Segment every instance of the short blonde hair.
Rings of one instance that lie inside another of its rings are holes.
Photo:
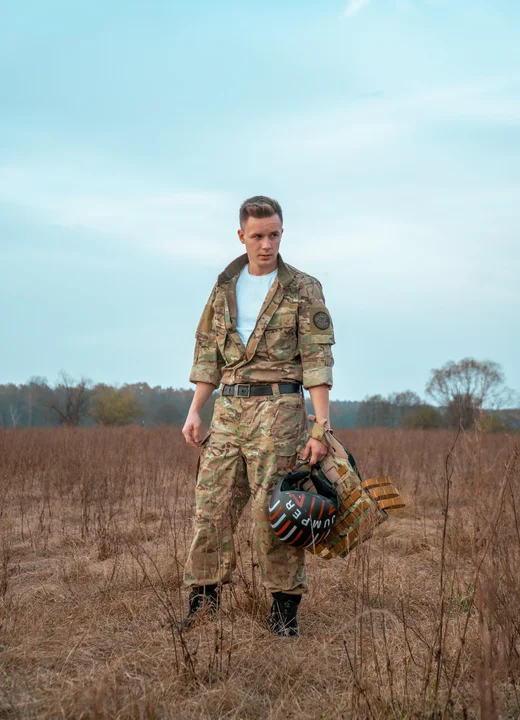
[[[239,218],[241,228],[243,228],[249,217],[262,218],[271,217],[275,215],[278,215],[283,224],[283,216],[280,204],[274,199],[264,196],[254,196],[244,201],[240,207]]]

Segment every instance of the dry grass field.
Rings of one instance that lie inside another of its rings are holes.
[[[406,499],[407,507],[395,513],[368,541],[345,560],[325,561],[309,556],[311,591],[300,605],[300,639],[273,638],[263,626],[271,600],[263,591],[252,551],[250,519],[246,514],[239,529],[239,565],[234,585],[225,588],[223,608],[215,620],[202,622],[188,633],[180,634],[178,622],[185,610],[187,594],[182,585],[182,572],[191,534],[196,454],[185,446],[178,429],[0,430],[0,718],[265,718],[274,719],[520,717],[520,472],[518,462],[518,436],[438,431],[346,431],[339,434],[354,454],[364,475],[390,474]]]

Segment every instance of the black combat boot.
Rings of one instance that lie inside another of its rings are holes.
[[[269,628],[275,635],[290,637],[299,637],[298,625],[296,616],[299,604],[301,600],[301,595],[296,595],[279,592],[273,593],[273,602],[268,623]]]
[[[204,586],[193,586],[190,592],[189,599],[189,607],[188,614],[181,623],[182,629],[187,630],[204,611],[209,614],[214,615],[220,606],[220,588],[216,585],[206,585]]]

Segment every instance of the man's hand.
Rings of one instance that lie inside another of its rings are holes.
[[[190,411],[185,422],[182,432],[187,443],[192,447],[197,448],[201,446],[200,434],[201,420],[199,413],[195,411]]]
[[[215,385],[203,382],[197,382],[193,398],[182,432],[187,443],[192,447],[197,448],[201,446],[200,431],[202,425],[200,415],[200,411],[203,407],[215,389]]]
[[[324,443],[311,437],[308,441],[301,458],[305,462],[310,457],[309,465],[313,465],[324,459],[328,453],[328,447]]]

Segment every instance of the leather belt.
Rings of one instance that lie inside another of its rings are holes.
[[[237,384],[235,385],[223,385],[221,394],[224,396],[245,397],[256,396],[265,396],[276,395],[271,384],[257,384],[253,385],[245,384]],[[280,394],[298,393],[302,393],[302,385],[299,383],[278,383],[278,387]]]

